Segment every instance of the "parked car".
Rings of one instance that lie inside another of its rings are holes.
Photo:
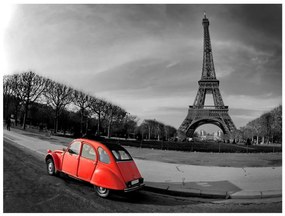
[[[134,191],[140,189],[144,184],[143,179],[134,161],[128,151],[118,144],[108,144],[98,141],[80,138],[82,139],[76,139],[69,144],[68,148],[61,150],[57,150],[53,151],[49,150],[45,159],[47,167],[47,171],[49,175],[55,175],[61,172],[76,178],[90,183],[94,185],[95,190],[100,197],[107,197],[112,190],[118,190],[126,192]]]

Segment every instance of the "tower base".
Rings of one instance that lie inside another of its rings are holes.
[[[227,140],[231,139],[233,133],[236,129],[234,124],[231,118],[228,113],[228,107],[226,106],[221,107],[209,106],[198,107],[190,106],[188,111],[188,115],[182,123],[178,130],[178,140],[183,141],[187,139],[188,138],[193,138],[193,135],[196,129],[200,126],[206,124],[213,124],[217,126],[222,130],[224,135],[224,139]]]

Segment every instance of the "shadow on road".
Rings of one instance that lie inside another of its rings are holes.
[[[97,197],[96,193],[92,184],[74,178],[62,173],[56,177],[64,181],[64,184],[82,193],[88,198],[94,196],[94,198],[104,200],[126,203],[142,205],[147,204],[152,204],[164,206],[171,206],[182,205],[199,202],[203,203],[211,201],[213,199],[206,199],[202,201],[195,198],[194,197],[190,199],[181,198],[173,196],[159,194],[150,192],[143,189],[134,192],[126,193],[122,191],[113,191],[107,199]],[[169,197],[171,197],[171,202],[168,202]]]

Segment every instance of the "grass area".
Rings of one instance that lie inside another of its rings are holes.
[[[236,144],[226,143],[220,142],[220,143],[208,141],[198,142],[199,141],[193,142],[174,142],[152,141],[147,141],[125,140],[121,140],[109,139],[105,142],[114,143],[118,143],[122,145],[127,146],[143,148],[148,148],[166,150],[184,151],[189,152],[204,152],[227,153],[258,153],[262,152],[266,153],[273,152],[282,152],[282,147],[281,146],[255,145],[246,146],[242,144]]]
[[[196,152],[187,152],[168,150],[163,150],[143,148],[129,147],[125,147],[130,153],[134,158],[150,160],[172,163],[205,166],[210,166],[233,167],[271,167],[282,166],[282,153],[218,153]]]
[[[169,143],[159,146],[160,143],[156,141],[152,142],[148,141],[147,144],[138,141],[112,140],[106,140],[109,142],[122,144],[130,153],[134,158],[172,163],[205,166],[241,167],[269,167],[282,166],[282,152],[277,152],[278,148],[274,151],[272,147],[262,146],[250,146],[247,150],[245,146],[241,146],[234,144],[220,143],[220,148],[217,143],[201,143],[191,146],[191,143]],[[29,129],[25,131],[12,128],[12,129],[19,133],[29,136],[31,136],[54,143],[67,146],[69,142],[74,139],[58,136],[52,136],[46,133],[35,130]],[[200,152],[199,149],[211,149],[229,149],[229,152],[219,153],[218,151],[208,152]],[[174,145],[178,146],[183,145],[188,151],[171,150],[170,145]],[[263,147],[264,150],[257,153],[258,147]],[[281,151],[282,147],[279,147],[279,151]],[[157,148],[152,148],[151,146],[155,146]],[[134,143],[134,146],[130,145]],[[231,151],[230,149],[235,149]]]

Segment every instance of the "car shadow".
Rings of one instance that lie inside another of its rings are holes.
[[[166,206],[171,206],[184,205],[202,203],[209,202],[213,200],[218,200],[216,199],[203,199],[195,197],[181,197],[152,192],[143,189],[143,188],[137,191],[131,192],[126,193],[122,191],[111,191],[109,198],[100,198],[96,193],[93,185],[87,182],[74,178],[62,173],[58,177],[62,179],[65,185],[70,186],[75,190],[83,194],[87,198],[105,199],[109,201],[128,203],[136,205],[142,205],[146,204]]]

